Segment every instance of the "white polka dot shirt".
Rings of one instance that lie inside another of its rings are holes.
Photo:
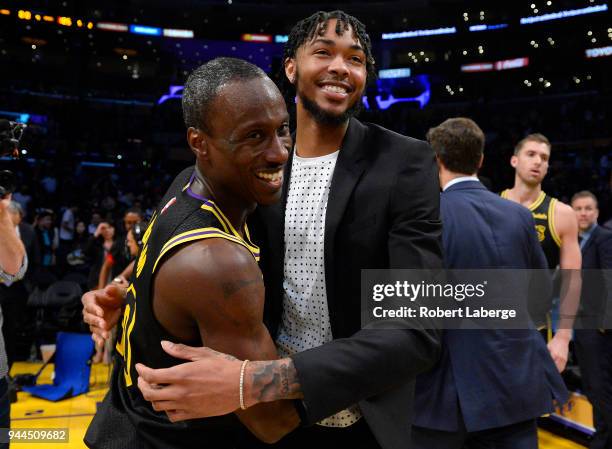
[[[283,314],[276,343],[280,354],[283,357],[322,345],[332,340],[332,334],[327,302],[324,262],[324,235],[327,204],[332,177],[339,151],[328,155],[312,158],[303,158],[294,153],[289,183],[285,219],[284,237],[285,241]],[[362,417],[357,405],[321,421],[317,424],[329,427],[348,427]]]

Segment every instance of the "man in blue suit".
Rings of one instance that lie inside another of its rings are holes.
[[[444,332],[442,357],[432,371],[417,377],[413,447],[421,449],[439,448],[444,449],[467,448],[526,449],[538,448],[536,418],[553,410],[553,398],[565,403],[567,392],[543,341],[535,329],[513,330],[448,330]],[[476,123],[466,118],[452,118],[429,130],[427,137],[437,156],[441,188],[441,208],[445,267],[452,269],[485,269],[500,268],[515,269],[547,269],[547,263],[534,230],[534,220],[526,208],[490,193],[475,176],[483,161],[484,135]]]
[[[581,374],[583,388],[593,407],[593,417],[595,432],[590,444],[590,449],[612,449],[612,329],[612,323],[609,318],[612,314],[612,231],[597,224],[598,212],[598,201],[594,194],[588,191],[577,192],[572,198],[571,205],[578,219],[580,248],[582,253],[583,280],[581,295],[581,313],[582,325],[575,332],[575,347]]]

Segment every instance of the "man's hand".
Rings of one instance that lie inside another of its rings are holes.
[[[547,346],[551,356],[556,366],[559,373],[563,372],[566,366],[568,359],[569,346],[569,342],[570,338],[563,330],[559,330],[555,335],[549,342]]]
[[[191,361],[165,369],[152,369],[141,364],[134,366],[139,374],[138,386],[146,400],[152,402],[153,410],[164,411],[172,422],[190,419],[224,415],[233,412],[240,407],[239,390],[240,371],[242,362],[233,356],[221,353],[205,347],[198,348],[162,341],[162,348],[173,357]]]
[[[105,340],[110,338],[110,331],[119,321],[125,301],[126,289],[116,285],[111,284],[103,289],[90,291],[84,294],[82,298],[83,310],[83,321],[88,324],[93,338],[97,345],[103,345]]]
[[[224,415],[235,411],[240,408],[239,390],[240,372],[242,361],[230,355],[219,352],[206,347],[194,347],[162,341],[162,348],[172,357],[191,361],[165,369],[153,369],[137,363],[135,367],[139,374],[138,385],[145,399],[152,403],[153,408],[158,411],[165,411],[172,422],[190,419]],[[302,391],[292,359],[286,359],[263,361],[252,361],[246,365],[243,390],[245,407],[250,407],[260,403],[303,398]]]

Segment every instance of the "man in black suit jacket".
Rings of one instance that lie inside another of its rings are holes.
[[[239,407],[235,394],[223,395],[217,387],[211,392],[210,382],[223,383],[229,392],[238,391],[237,376],[242,371],[246,406],[269,401],[295,399],[303,426],[280,443],[288,447],[406,448],[409,440],[415,376],[431,368],[439,353],[439,333],[434,330],[360,330],[360,278],[362,269],[413,268],[441,268],[441,224],[439,218],[439,186],[433,153],[425,142],[405,137],[375,125],[362,123],[352,117],[360,107],[368,73],[374,73],[369,38],[360,22],[342,12],[317,13],[295,25],[285,49],[285,74],[297,92],[297,124],[295,147],[286,168],[281,204],[259,210],[253,222],[261,249],[261,265],[266,283],[266,321],[284,359],[266,362],[251,362],[241,371],[242,361],[229,359],[207,348],[192,348],[176,345],[168,351],[171,356],[198,361],[162,371],[139,367],[139,385],[145,397],[164,411],[164,400],[180,399],[185,418],[206,417],[211,403],[225,404],[228,413]],[[222,363],[234,364],[237,378],[218,378]],[[150,388],[151,383],[169,384],[162,395]],[[194,401],[185,401],[187,389],[194,393]],[[181,390],[181,398],[170,395]]]
[[[506,449],[536,449],[538,445],[536,418],[554,410],[553,397],[563,404],[567,398],[567,392],[542,339],[535,328],[529,329],[449,329],[444,331],[442,355],[433,370],[417,378],[413,440],[417,449],[439,448],[456,449],[476,447]],[[534,229],[534,222],[528,210],[488,191],[475,176],[483,161],[484,135],[476,123],[466,118],[453,118],[430,130],[427,137],[438,158],[441,187],[441,215],[444,223],[443,236],[445,267],[451,269],[547,269],[547,263]]]
[[[580,328],[575,330],[575,346],[584,390],[593,407],[593,418],[596,431],[590,445],[590,449],[612,449],[612,334],[610,317],[612,313],[612,232],[604,227],[597,224],[598,212],[598,204],[596,196],[587,190],[575,194],[570,202],[577,216],[580,234],[579,238],[582,256],[583,277],[581,297]]]

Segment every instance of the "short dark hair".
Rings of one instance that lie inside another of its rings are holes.
[[[426,137],[438,157],[447,169],[455,173],[468,174],[472,174],[478,171],[481,159],[484,149],[485,137],[483,132],[477,124],[471,119],[462,117],[448,119],[436,127],[430,129],[427,133]]]
[[[570,204],[573,204],[575,200],[582,198],[590,198],[594,200],[595,204],[595,205],[598,209],[598,202],[597,198],[592,192],[585,190],[577,192],[573,195],[571,199]]]
[[[547,145],[550,151],[551,149],[551,143],[547,137],[540,133],[533,133],[526,136],[517,143],[514,149],[514,155],[517,155],[525,144],[531,141],[539,143],[543,143]]]
[[[236,81],[244,81],[267,76],[260,68],[246,61],[235,58],[222,57],[213,59],[194,70],[189,76],[183,89],[182,100],[183,117],[186,127],[192,127],[208,132],[209,130],[207,113],[210,105],[216,97],[220,89],[227,84]]]
[[[290,58],[295,58],[298,48],[315,37],[315,34],[322,35],[327,31],[327,24],[329,20],[333,19],[337,20],[335,31],[337,35],[341,36],[351,28],[354,36],[362,46],[366,57],[366,67],[368,80],[375,78],[375,61],[372,54],[370,38],[366,31],[364,24],[356,18],[340,10],[330,11],[332,12],[319,11],[300,21],[291,29],[288,39],[284,47],[283,58],[283,62]],[[284,87],[288,86],[284,72],[284,64],[283,65],[281,78]]]

